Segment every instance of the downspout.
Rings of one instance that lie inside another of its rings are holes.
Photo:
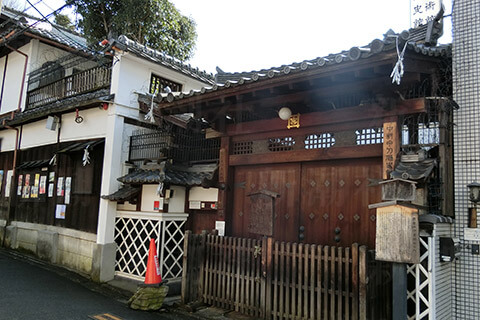
[[[10,129],[16,131],[16,135],[14,152],[13,157],[12,179],[10,182],[10,189],[9,200],[8,211],[6,217],[5,231],[4,232],[2,242],[2,247],[5,247],[6,233],[6,227],[10,225],[11,207],[12,195],[17,191],[11,186],[16,184],[14,183],[16,180],[15,176],[17,157],[19,146],[20,132],[18,128],[13,127],[6,125],[5,124],[5,120],[3,120],[3,124],[4,128]]]
[[[28,63],[28,55],[6,44],[5,46],[9,49],[18,53],[25,57],[25,61],[21,84],[18,104],[16,112],[20,112],[22,105],[22,99],[24,88]],[[4,119],[3,126],[8,129],[15,130],[16,132],[16,136],[14,152],[12,170],[12,181],[10,183],[12,186],[12,182],[16,181],[15,172],[20,136],[19,129],[6,125]],[[11,207],[12,192],[14,188],[11,188],[9,198],[9,202],[8,211],[6,219],[6,223],[5,228],[10,225]],[[5,244],[6,234],[6,228],[4,234],[2,241],[2,246],[6,245]],[[14,119],[15,110],[11,114],[10,120]],[[1,94],[3,99],[4,81],[2,84],[2,89]],[[6,71],[5,69],[4,76],[5,78]]]
[[[2,85],[0,95],[0,109],[1,111],[1,107],[3,100],[4,89],[6,76],[8,63],[8,59],[9,55],[6,55],[5,61],[4,70],[2,78]]]
[[[6,44],[5,46],[11,50],[16,52],[24,56],[25,58],[25,62],[24,67],[21,84],[19,100],[17,110],[18,113],[21,109],[22,104],[22,99],[25,81],[28,63],[28,55]]]

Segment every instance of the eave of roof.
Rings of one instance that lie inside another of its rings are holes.
[[[5,125],[14,126],[23,124],[44,118],[51,114],[63,113],[72,111],[78,108],[84,108],[90,105],[107,101],[113,101],[114,95],[109,93],[111,89],[107,88],[91,92],[60,100],[40,107],[38,107],[26,110],[22,112],[14,113],[13,120],[10,113],[0,118],[0,128],[4,127]]]
[[[79,34],[71,31],[62,27],[48,22],[52,27],[50,30],[45,28],[36,27],[31,25],[28,20],[33,21],[40,21],[42,20],[4,7],[1,14],[7,18],[12,20],[13,26],[3,31],[0,36],[5,36],[13,31],[23,30],[23,33],[27,36],[33,37],[37,36],[54,42],[58,44],[63,45],[75,50],[87,53],[91,53],[87,46],[86,39]]]
[[[166,183],[185,186],[199,186],[207,180],[213,180],[217,168],[217,164],[212,164],[210,165],[193,165],[190,167],[181,167],[169,166],[168,168],[151,170],[147,169],[137,169],[131,173],[128,174],[117,179],[119,181],[126,184],[143,184]]]
[[[391,55],[390,59],[394,59],[397,57],[396,48],[396,37],[405,38],[400,43],[401,48],[405,43],[405,39],[408,39],[408,33],[403,32],[402,35],[396,35],[389,31],[384,40],[376,39],[366,46],[360,47],[352,47],[351,49],[339,52],[339,53],[287,65],[254,71],[237,73],[225,73],[221,71],[216,75],[216,84],[187,92],[161,93],[155,101],[159,103],[160,109],[165,109],[177,102],[182,104],[182,100],[189,100],[196,97],[201,98],[210,94],[219,94],[224,90],[249,86],[266,81],[279,79],[289,77],[307,75],[313,72],[320,72],[329,68],[341,67],[350,63],[359,63],[363,60],[383,55]],[[407,41],[406,50],[411,53],[420,56],[429,57],[439,59],[451,57],[451,45],[441,45],[432,47]]]

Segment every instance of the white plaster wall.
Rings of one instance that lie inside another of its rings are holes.
[[[171,213],[184,213],[185,211],[185,204],[186,188],[182,186],[171,186],[170,190],[175,190],[173,191],[173,195],[174,196],[169,199],[168,208],[168,212]]]
[[[152,72],[172,81],[182,84],[183,90],[187,92],[193,89],[199,89],[207,84],[201,82],[175,71],[157,64],[141,59],[131,54],[127,53],[119,57],[120,59],[116,67],[116,71],[112,73],[112,93],[115,93],[115,103],[122,105],[138,106],[137,95],[134,91],[141,92],[148,92],[150,84],[150,79]]]
[[[192,187],[189,192],[189,201],[210,201],[214,202],[218,201],[218,189],[216,188],[206,188],[195,186],[197,187]]]
[[[102,138],[106,136],[106,124],[108,113],[108,111],[97,108],[93,108],[91,109],[83,110],[79,111],[79,115],[83,117],[83,122],[79,124],[75,122],[76,112],[69,113],[62,116],[61,131],[60,142],[98,138]]]
[[[122,204],[118,203],[117,206],[117,210],[122,211],[136,211],[136,206],[135,204],[131,204],[128,202],[126,202]]]
[[[162,197],[158,196],[156,191],[159,185],[155,184],[153,185],[143,185],[142,188],[141,207],[141,211],[151,212],[154,211],[154,201],[161,201]]]
[[[11,52],[8,57],[5,79],[5,83],[3,96],[0,107],[0,115],[18,109],[21,85],[25,63],[25,56],[22,55],[16,52]],[[21,109],[25,108],[26,95],[28,82],[28,76],[30,72],[39,68],[47,61],[54,61],[69,53],[68,52],[40,42],[35,39],[18,49],[19,51],[24,53],[28,56],[28,60],[24,85],[22,94]],[[3,77],[5,70],[5,65],[6,57],[2,57],[0,60],[0,89],[3,83]]]
[[[16,131],[15,130],[7,129],[9,130],[4,130],[0,131],[1,148],[1,152],[9,151],[13,151],[15,148],[16,135]]]
[[[21,133],[21,137],[20,148],[25,149],[43,145],[51,144],[56,143],[57,139],[57,130],[53,131],[46,128],[46,124],[47,120],[45,119],[33,123],[27,124],[22,127]]]
[[[6,70],[5,69],[5,58],[2,58],[0,65],[0,73],[2,80],[5,72],[5,83],[3,87],[3,95],[0,108],[0,112],[1,114],[13,111],[18,108],[23,74],[26,60],[24,56],[16,52],[13,52],[9,54]],[[30,57],[31,55],[32,44],[29,43],[18,50],[26,54]],[[21,107],[24,107],[26,89],[28,78],[26,75],[25,80],[24,90],[22,94],[22,98]],[[27,76],[29,72],[29,66],[27,63]]]

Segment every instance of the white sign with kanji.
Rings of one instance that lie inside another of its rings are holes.
[[[442,0],[410,0],[410,11],[411,27],[415,28],[421,25],[427,24],[428,22],[433,20],[441,9]]]

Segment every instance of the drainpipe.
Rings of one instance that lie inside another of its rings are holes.
[[[9,55],[7,53],[5,60],[4,70],[2,78],[2,85],[0,95],[0,109],[1,111],[1,107],[3,100],[4,89],[6,76],[7,70],[8,61],[8,57]]]
[[[22,104],[22,99],[25,81],[28,63],[28,55],[22,52],[17,49],[12,47],[7,44],[5,46],[11,50],[16,52],[24,56],[25,58],[25,62],[24,67],[21,84],[19,100],[17,110],[18,113],[21,109]]]
[[[18,53],[25,57],[25,61],[23,73],[22,78],[20,91],[18,104],[16,112],[20,112],[22,104],[22,99],[24,88],[28,63],[28,55],[6,44],[5,46],[9,49]],[[15,175],[15,170],[19,145],[20,134],[19,129],[6,125],[4,119],[3,126],[8,129],[15,130],[16,132],[16,137],[14,153],[13,159],[12,178],[14,182],[16,178]],[[10,217],[11,213],[10,208],[11,208],[10,204],[12,197],[12,187],[11,192],[9,199],[8,213],[6,218],[6,228],[10,223]],[[5,244],[6,234],[6,229],[2,241],[2,246],[6,245]],[[15,110],[11,114],[10,120],[14,119]],[[3,82],[2,86],[2,90],[1,94],[3,98]],[[5,76],[6,71],[5,69],[4,76]],[[10,183],[12,184],[12,180]]]
[[[12,180],[10,181],[10,187],[11,187],[10,191],[9,200],[8,210],[6,218],[6,222],[5,227],[9,226],[10,224],[10,217],[11,213],[10,208],[11,208],[10,203],[12,198],[12,194],[17,191],[13,188],[11,186],[14,185],[14,181],[16,181],[15,174],[17,158],[18,151],[19,147],[19,143],[20,133],[19,129],[11,126],[5,125],[5,120],[3,120],[3,126],[8,129],[15,130],[16,132],[15,146],[14,150],[13,161],[12,176]],[[2,241],[2,247],[6,246],[5,245],[6,235],[6,228],[5,230]]]

